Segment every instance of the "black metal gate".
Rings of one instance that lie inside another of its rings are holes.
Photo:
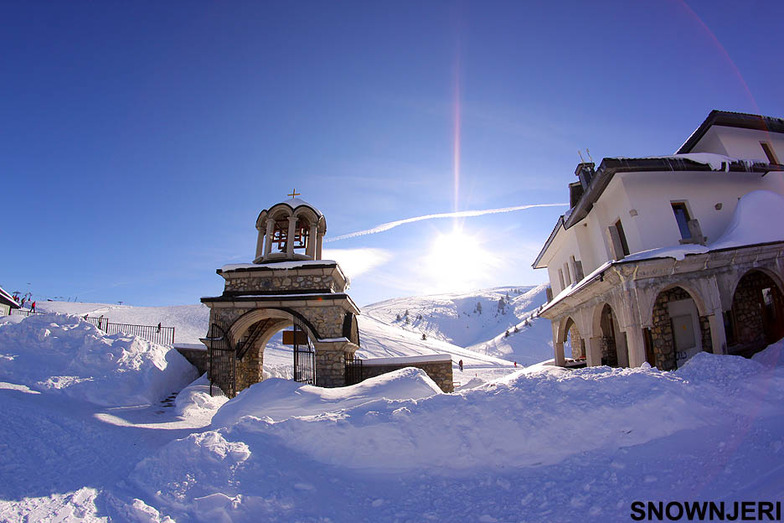
[[[204,340],[208,342],[210,362],[209,370],[210,388],[210,395],[213,395],[213,386],[219,387],[228,398],[233,398],[236,394],[236,362],[235,351],[225,330],[217,324],[213,323],[210,328],[208,337]]]
[[[316,385],[315,350],[304,328],[294,321],[294,343],[293,347],[294,361],[294,381]],[[300,331],[304,335],[299,335]],[[302,340],[307,340],[303,344]]]
[[[345,371],[345,382],[347,386],[359,383],[364,380],[363,371],[362,360],[352,355],[346,354]]]

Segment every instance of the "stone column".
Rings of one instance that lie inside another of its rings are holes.
[[[317,235],[318,228],[317,224],[312,224],[309,231],[309,235],[307,249],[306,254],[312,258],[310,259],[316,259],[316,255]]]
[[[711,347],[713,354],[726,354],[727,352],[726,332],[724,326],[723,315],[721,310],[715,310],[714,313],[707,316],[708,317],[711,334],[712,347]],[[707,349],[703,346],[703,350]]]
[[[586,356],[586,362],[587,366],[597,366],[601,365],[602,351],[602,336],[592,337],[588,339],[588,344]]]
[[[564,345],[561,341],[554,344],[555,352],[555,364],[559,366],[564,366],[565,364],[564,349]]]
[[[317,260],[321,260],[322,258],[322,251],[323,235],[317,234],[317,240],[316,255],[315,259]]]
[[[271,252],[272,248],[272,244],[274,229],[274,219],[268,218],[266,225],[266,229],[264,255],[265,259]]]
[[[642,328],[638,325],[630,325],[626,331],[626,344],[628,352],[628,363],[629,367],[639,367],[646,361],[646,357],[644,337]]]
[[[292,215],[288,217],[289,222],[288,227],[288,233],[286,247],[287,245],[286,254],[289,259],[293,258],[294,250],[294,239],[296,228],[297,221],[297,217]]]
[[[264,252],[265,230],[259,229],[258,232],[257,244],[256,248],[256,252],[254,261],[259,261],[263,256]]]
[[[345,386],[345,350],[346,342],[328,343],[315,342],[316,385],[322,387],[336,387]]]

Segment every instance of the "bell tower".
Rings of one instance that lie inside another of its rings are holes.
[[[296,380],[327,387],[346,385],[346,365],[359,347],[359,333],[357,319],[359,309],[347,293],[349,281],[336,261],[322,260],[322,243],[326,230],[326,220],[318,209],[298,197],[299,193],[293,192],[288,199],[262,211],[256,220],[257,238],[256,252],[252,263],[226,265],[216,271],[225,281],[223,295],[215,297],[205,297],[200,300],[210,308],[210,332],[202,340],[210,352],[209,379],[231,397],[241,390],[262,380],[264,347],[274,334],[289,327],[294,327],[294,333],[285,337],[294,347],[294,375]]]
[[[323,238],[326,232],[326,220],[320,211],[302,199],[296,198],[300,195],[293,190],[290,199],[262,211],[257,218],[256,227],[258,234],[256,253],[253,263],[260,264],[278,261],[311,260],[321,260]]]

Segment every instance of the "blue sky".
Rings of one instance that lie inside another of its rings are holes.
[[[15,2],[0,5],[0,188],[4,210],[0,283],[7,291],[31,291],[35,297],[143,305],[187,304],[223,291],[216,267],[250,261],[255,250],[255,217],[295,189],[327,216],[328,238],[411,217],[444,212],[566,202],[579,150],[589,148],[595,161],[607,156],[642,156],[672,153],[714,108],[784,117],[784,53],[778,39],[784,6],[780,1],[640,2]],[[352,276],[351,294],[359,304],[405,295],[499,285],[523,285],[546,281],[546,274],[529,267],[564,206],[540,208],[457,220],[429,220],[326,245]],[[473,240],[447,256],[432,246],[456,227]],[[459,136],[459,186],[455,187],[455,135]],[[437,268],[452,259],[449,272]]]

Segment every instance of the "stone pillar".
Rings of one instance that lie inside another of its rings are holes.
[[[258,233],[257,244],[256,248],[256,252],[254,261],[256,262],[263,258],[264,252],[265,230],[259,228]]]
[[[272,244],[274,229],[274,219],[268,218],[266,225],[265,245],[264,252],[265,259],[271,252],[272,248]]]
[[[555,352],[555,364],[559,366],[565,366],[564,345],[561,341],[554,344]]]
[[[618,366],[622,368],[631,366],[630,365],[629,344],[627,340],[627,336],[626,331],[620,331],[618,336],[616,334],[615,342],[616,348],[616,352],[618,359]]]
[[[707,316],[710,328],[712,345],[711,349],[714,354],[727,354],[726,332],[724,326],[723,315],[721,310],[717,310],[712,314]],[[703,347],[704,351],[708,347]]]
[[[345,351],[354,352],[357,347],[352,344],[346,342],[328,343],[315,342],[316,385],[322,387],[336,387],[345,386]]]
[[[642,328],[638,325],[632,325],[627,328],[625,337],[628,354],[628,367],[640,367],[646,360],[645,342]]]
[[[317,233],[317,238],[316,255],[314,259],[319,260],[323,259],[322,258],[322,251],[323,235]]]
[[[586,362],[587,366],[597,366],[601,365],[602,351],[602,336],[592,337],[588,339],[588,345],[586,353]]]
[[[309,231],[309,235],[307,249],[306,254],[312,258],[310,259],[316,259],[316,255],[317,235],[318,228],[317,224],[312,224]]]
[[[293,257],[294,251],[294,239],[296,228],[297,221],[297,217],[292,215],[287,219],[289,220],[286,247],[286,254],[289,259]]]

